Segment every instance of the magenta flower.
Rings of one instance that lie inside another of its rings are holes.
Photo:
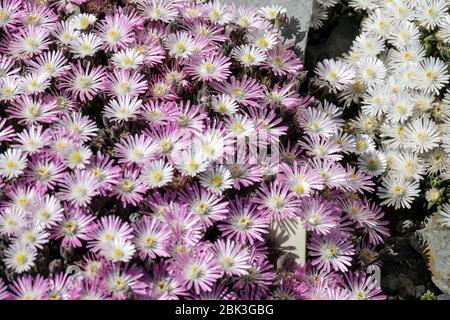
[[[222,94],[226,94],[233,98],[240,104],[246,106],[258,106],[257,101],[263,97],[263,90],[260,84],[254,79],[244,75],[241,80],[236,79],[233,75],[228,82],[218,83],[212,83],[211,86],[216,92]]]
[[[143,200],[143,196],[146,190],[145,186],[139,178],[140,172],[138,168],[132,167],[127,167],[129,168],[124,168],[122,172],[123,176],[118,179],[112,190],[112,194],[118,196],[118,198],[122,203],[125,208],[129,205],[136,205]]]
[[[253,244],[256,240],[263,241],[263,235],[268,232],[269,220],[267,216],[262,212],[256,209],[256,205],[246,199],[238,197],[229,203],[229,215],[227,219],[220,223],[218,227],[224,237],[229,237],[234,240],[240,242]]]
[[[381,289],[377,287],[377,283],[376,279],[372,276],[368,276],[364,273],[356,273],[350,272],[344,275],[348,289],[351,293],[351,300],[382,300],[386,299],[386,296],[380,295]]]
[[[307,249],[310,250],[309,254],[313,257],[312,264],[313,265],[328,271],[332,269],[336,271],[346,272],[351,264],[352,258],[355,252],[352,244],[335,231],[324,236],[313,235]]]
[[[170,270],[174,272],[173,276],[189,290],[193,289],[196,294],[206,291],[207,292],[212,291],[213,284],[221,277],[220,268],[216,262],[213,253],[206,248],[198,247],[194,251],[182,253],[174,260],[173,264],[169,266]]]
[[[81,247],[82,244],[81,240],[91,240],[91,234],[97,225],[93,224],[95,217],[91,215],[85,213],[82,209],[73,207],[66,207],[65,210],[63,219],[56,224],[51,231],[51,238],[56,239],[62,239],[61,245],[64,247]]]
[[[65,179],[60,183],[61,190],[59,194],[60,199],[70,202],[73,205],[79,207],[86,207],[90,203],[92,198],[98,194],[98,188],[99,186],[97,180],[94,175],[87,171],[83,170],[75,170],[72,174],[67,174]]]
[[[43,300],[47,298],[47,292],[49,288],[49,282],[40,275],[38,275],[34,278],[29,275],[25,275],[18,278],[13,282],[9,288],[11,293],[11,299],[16,300]]]
[[[234,275],[241,276],[246,275],[250,272],[247,270],[251,268],[250,261],[250,255],[248,251],[244,248],[237,242],[227,239],[226,241],[219,239],[214,244],[211,249],[214,254],[216,261],[220,267],[223,273],[227,275]]]
[[[210,82],[221,82],[227,79],[230,74],[231,74],[230,69],[231,63],[229,58],[217,53],[213,53],[206,56],[201,57],[193,58],[185,68],[185,71],[195,80]]]
[[[134,237],[132,234],[133,230],[127,222],[123,222],[119,217],[110,215],[101,217],[97,222],[97,227],[94,228],[89,236],[90,240],[87,246],[92,252],[96,253],[100,251],[104,248],[106,244],[112,242],[117,238],[126,240],[130,240]]]
[[[99,91],[105,89],[104,82],[104,78],[106,74],[104,68],[101,66],[93,66],[92,69],[89,61],[84,69],[79,60],[78,63],[71,65],[71,72],[66,75],[63,75],[61,79],[61,88],[66,90],[74,96],[80,99],[81,102],[86,102],[93,99],[97,95]]]
[[[321,235],[329,234],[336,226],[338,217],[335,213],[335,208],[333,203],[326,201],[320,197],[314,196],[315,197],[304,198],[300,206],[301,210],[301,214],[304,226],[307,231],[312,231],[318,234],[323,234]]]
[[[157,257],[170,257],[169,247],[172,239],[171,231],[167,225],[155,217],[144,216],[144,217],[133,225],[134,243],[141,259],[145,259],[148,257],[153,259]]]
[[[270,70],[277,76],[291,75],[292,76],[296,74],[301,70],[303,66],[302,62],[298,59],[293,51],[286,48],[282,45],[278,45],[271,49],[267,53],[267,59],[263,62],[262,67]]]

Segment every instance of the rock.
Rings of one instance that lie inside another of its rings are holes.
[[[415,296],[417,299],[421,299],[419,298],[425,293],[426,289],[425,285],[418,285],[420,286],[416,286],[415,291]]]
[[[416,294],[416,292],[415,287],[413,282],[403,274],[400,274],[398,278],[398,283],[399,295],[404,298],[415,298]]]
[[[419,232],[426,245],[424,252],[429,270],[431,271],[432,276],[432,280],[434,283],[443,293],[450,294],[449,268],[450,262],[450,234],[449,229],[443,226],[439,221],[439,215],[436,211],[427,221],[424,229],[420,230]]]
[[[291,42],[293,42],[298,52],[303,53],[305,49],[312,11],[312,0],[222,0],[222,2],[237,5],[251,5],[255,6],[274,5],[280,5],[286,8],[288,17],[282,31],[284,37]]]
[[[308,70],[313,70],[318,61],[320,61],[326,58],[332,58],[339,57],[348,51],[353,41],[359,33],[359,24],[355,24],[355,21],[351,18],[347,16],[339,16],[337,19],[336,24],[331,27],[329,35],[325,40],[318,43],[313,43],[309,40],[305,53],[305,62]]]
[[[437,296],[436,299],[439,300],[450,300],[450,294],[441,294]]]

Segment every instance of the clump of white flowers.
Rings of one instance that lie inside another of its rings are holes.
[[[377,194],[382,204],[396,209],[409,208],[420,195],[424,195],[430,206],[438,204],[438,210],[444,202],[442,188],[446,188],[450,179],[450,93],[449,86],[450,74],[446,56],[441,51],[429,46],[430,36],[438,48],[450,47],[450,3],[445,0],[423,0],[383,1],[352,0],[348,2],[348,6],[365,15],[361,23],[361,33],[354,41],[349,51],[340,58],[324,60],[315,67],[316,83],[339,101],[351,113],[356,113],[355,119],[347,124],[348,139],[354,139],[352,152],[356,155],[359,169],[377,180],[378,190]],[[316,29],[321,27],[327,18],[326,9],[335,5],[336,1],[316,0],[312,27]],[[449,226],[448,205],[442,208],[442,223]]]

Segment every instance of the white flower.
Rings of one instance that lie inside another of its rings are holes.
[[[63,151],[64,161],[67,166],[72,169],[84,169],[92,155],[91,149],[87,146],[82,145],[80,146],[71,145]]]
[[[379,84],[383,83],[387,72],[387,70],[383,63],[378,59],[374,57],[368,57],[359,61],[357,65],[357,71],[359,79],[366,85],[370,87]]]
[[[275,20],[278,16],[282,14],[286,14],[286,10],[284,7],[277,5],[268,5],[263,7],[262,7],[258,10],[258,14],[262,17],[268,20]]]
[[[194,53],[196,46],[195,42],[192,38],[190,34],[186,32],[179,32],[170,34],[165,38],[164,45],[167,50],[169,50],[169,55],[176,58],[188,58]]]
[[[407,152],[396,153],[393,158],[392,170],[399,176],[403,176],[405,179],[409,180],[413,179],[419,182],[423,179],[423,175],[426,173],[426,169],[424,165],[423,161],[416,153],[405,151]]]
[[[187,176],[191,176],[193,177],[197,175],[197,174],[207,169],[208,163],[204,154],[199,150],[187,149],[189,150],[182,151],[180,155],[175,160],[175,167],[180,170],[183,175]]]
[[[428,30],[432,30],[443,22],[448,14],[448,9],[447,5],[446,0],[423,0],[418,2],[416,7],[414,9],[415,17],[419,24]]]
[[[238,139],[242,139],[246,137],[250,137],[256,133],[255,127],[252,121],[246,116],[242,114],[232,114],[226,121],[225,119],[226,128],[230,131],[232,135]]]
[[[37,256],[37,252],[35,248],[31,246],[29,246],[16,242],[6,249],[4,253],[4,262],[7,268],[11,269],[18,273],[22,273],[27,271],[31,269],[35,264],[35,260]]]
[[[388,110],[386,114],[387,119],[393,123],[404,122],[412,115],[414,107],[414,102],[411,97],[409,93],[405,92],[402,92],[398,94],[392,95],[388,105],[389,106]]]
[[[26,168],[27,160],[20,149],[10,148],[0,155],[0,175],[3,177],[8,179],[12,178],[16,178],[22,174],[24,169]]]
[[[128,95],[120,96],[115,99],[110,101],[110,102],[104,110],[103,112],[107,118],[113,121],[120,122],[125,122],[136,119],[137,114],[142,106],[142,101],[136,97],[132,97]]]
[[[387,165],[387,161],[385,155],[381,152],[376,150],[372,150],[361,154],[358,158],[358,165],[361,170],[365,173],[373,177],[378,176],[384,173]]]
[[[373,33],[364,32],[357,36],[352,45],[351,51],[361,55],[365,57],[375,57],[385,49],[384,41],[382,37],[378,35]]]
[[[441,140],[439,135],[438,128],[434,121],[427,117],[421,117],[407,124],[405,131],[405,146],[412,149],[413,151],[421,153],[426,152],[437,146]]]
[[[231,57],[232,57],[241,63],[244,67],[257,66],[266,60],[266,55],[263,50],[259,48],[252,45],[241,45],[234,48],[231,52]]]
[[[212,99],[211,104],[214,111],[221,114],[230,115],[236,113],[239,107],[235,99],[226,94],[219,94],[221,95],[213,96]]]
[[[427,92],[433,92],[439,95],[439,90],[449,83],[450,74],[449,74],[447,65],[443,61],[438,58],[433,57],[429,57],[420,61],[415,76],[415,88],[423,90]]]
[[[129,69],[137,69],[144,61],[144,57],[142,53],[138,49],[134,48],[126,48],[114,54],[111,59],[112,64],[118,68],[126,70]]]
[[[163,186],[171,182],[173,175],[173,167],[168,163],[166,163],[162,160],[154,160],[143,167],[141,172],[141,176],[140,178],[142,182],[150,188],[158,188]]]
[[[216,166],[212,166],[208,169],[199,175],[199,180],[201,185],[206,188],[210,190],[214,193],[221,194],[223,191],[232,187],[233,182],[230,171],[225,167],[221,165]]]
[[[329,86],[330,90],[334,93],[344,90],[345,88],[353,82],[355,76],[355,72],[351,65],[342,61],[338,60],[329,59],[325,59],[317,64],[315,70],[315,74]]]
[[[382,179],[381,185],[378,189],[378,195],[383,201],[380,203],[383,205],[392,206],[396,209],[405,208],[411,208],[411,204],[414,199],[419,196],[420,190],[419,184],[415,180],[409,181],[404,178],[405,177],[400,177],[394,174],[389,173],[385,176]]]
[[[84,33],[79,36],[73,39],[70,44],[70,49],[73,54],[75,58],[83,58],[88,56],[92,56],[98,51],[99,51],[103,43],[102,39],[95,34],[91,33],[84,34]]]
[[[388,38],[388,42],[395,46],[398,49],[407,46],[411,45],[413,43],[420,43],[420,31],[418,27],[413,23],[409,21],[401,20],[396,22],[395,22],[390,30]]]
[[[126,262],[130,261],[134,254],[136,250],[134,245],[129,241],[127,241],[121,238],[115,238],[114,241],[106,242],[100,252],[104,257],[113,262]]]
[[[266,51],[274,47],[278,42],[278,34],[272,31],[268,31],[264,30],[265,31],[261,31],[251,32],[247,34],[247,39],[253,46],[258,48],[264,51]]]
[[[70,18],[70,23],[73,27],[74,28],[78,30],[82,30],[87,29],[87,28],[95,23],[97,19],[95,15],[91,14],[83,13],[82,14],[78,14]]]
[[[360,134],[355,136],[355,148],[354,152],[357,154],[361,154],[370,151],[374,151],[376,147],[375,143],[372,137],[366,134]]]

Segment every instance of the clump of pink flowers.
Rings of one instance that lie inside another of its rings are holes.
[[[374,277],[367,273],[367,267],[377,260],[377,247],[389,233],[380,208],[368,200],[364,194],[374,191],[371,178],[344,162],[345,156],[356,142],[343,131],[342,110],[331,103],[316,103],[313,98],[298,94],[303,64],[281,33],[286,10],[276,5],[255,8],[223,4],[218,1],[188,0],[132,0],[124,6],[111,6],[96,15],[84,1],[54,1],[0,0],[0,7],[0,203],[0,299],[364,299],[383,298]],[[298,220],[308,232],[307,262],[303,267],[294,262],[279,264],[286,253],[274,244],[270,236],[273,224]]]

